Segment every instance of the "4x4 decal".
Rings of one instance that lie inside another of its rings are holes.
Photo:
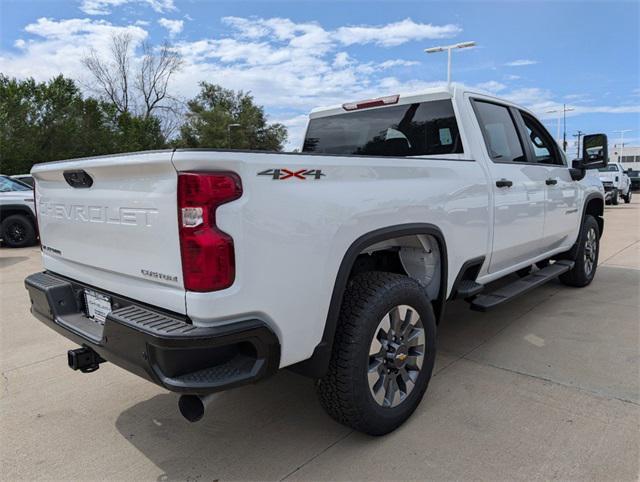
[[[282,168],[276,169],[268,169],[257,173],[258,176],[268,176],[275,180],[281,180],[296,179],[305,180],[310,178],[317,180],[326,175],[319,169],[301,169],[296,171]]]

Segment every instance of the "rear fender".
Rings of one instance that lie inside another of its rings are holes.
[[[344,256],[339,268],[334,285],[324,331],[321,342],[317,345],[311,357],[291,367],[294,371],[313,378],[321,378],[326,372],[329,362],[343,298],[351,272],[357,257],[368,248],[378,243],[395,238],[413,235],[429,235],[437,240],[440,256],[440,289],[437,299],[432,300],[437,322],[443,318],[445,308],[448,274],[447,249],[444,237],[441,230],[433,224],[421,223],[412,223],[383,228],[364,234],[352,243]]]

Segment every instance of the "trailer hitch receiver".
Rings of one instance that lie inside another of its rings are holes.
[[[86,347],[80,348],[68,351],[68,366],[74,370],[79,370],[84,373],[89,373],[99,369],[99,364],[105,362],[105,360],[93,350]]]

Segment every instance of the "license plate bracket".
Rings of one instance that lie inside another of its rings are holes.
[[[86,289],[84,291],[85,302],[87,311],[87,316],[103,326],[107,316],[112,310],[111,301],[111,297],[102,294],[92,290]]]

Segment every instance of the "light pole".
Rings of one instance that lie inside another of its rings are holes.
[[[575,135],[574,133],[574,137],[577,137],[577,143],[576,147],[577,151],[576,155],[576,159],[580,158],[580,140],[584,132],[580,130],[579,129]]]
[[[563,149],[566,153],[566,112],[574,111],[576,109],[569,107],[568,109],[565,104],[563,104],[563,108],[547,111],[545,112],[550,113],[558,113],[557,122],[557,134],[556,138],[559,144],[560,140],[560,121],[561,117],[563,118],[564,122],[563,146]],[[560,116],[560,113],[562,113],[562,116]]]
[[[622,162],[623,158],[624,139],[624,135],[626,132],[630,132],[633,130],[631,129],[626,129],[622,130],[617,130],[612,132],[616,133],[620,133],[620,150],[618,160],[618,162]]]
[[[231,129],[241,127],[241,124],[237,123],[230,123],[232,124],[228,124],[227,129],[228,147],[231,148]]]
[[[459,49],[472,47],[476,45],[475,41],[468,41],[451,45],[434,47],[423,50],[428,54],[440,52],[447,51],[448,56],[447,75],[447,86],[450,86],[451,82],[451,53],[453,49]]]

